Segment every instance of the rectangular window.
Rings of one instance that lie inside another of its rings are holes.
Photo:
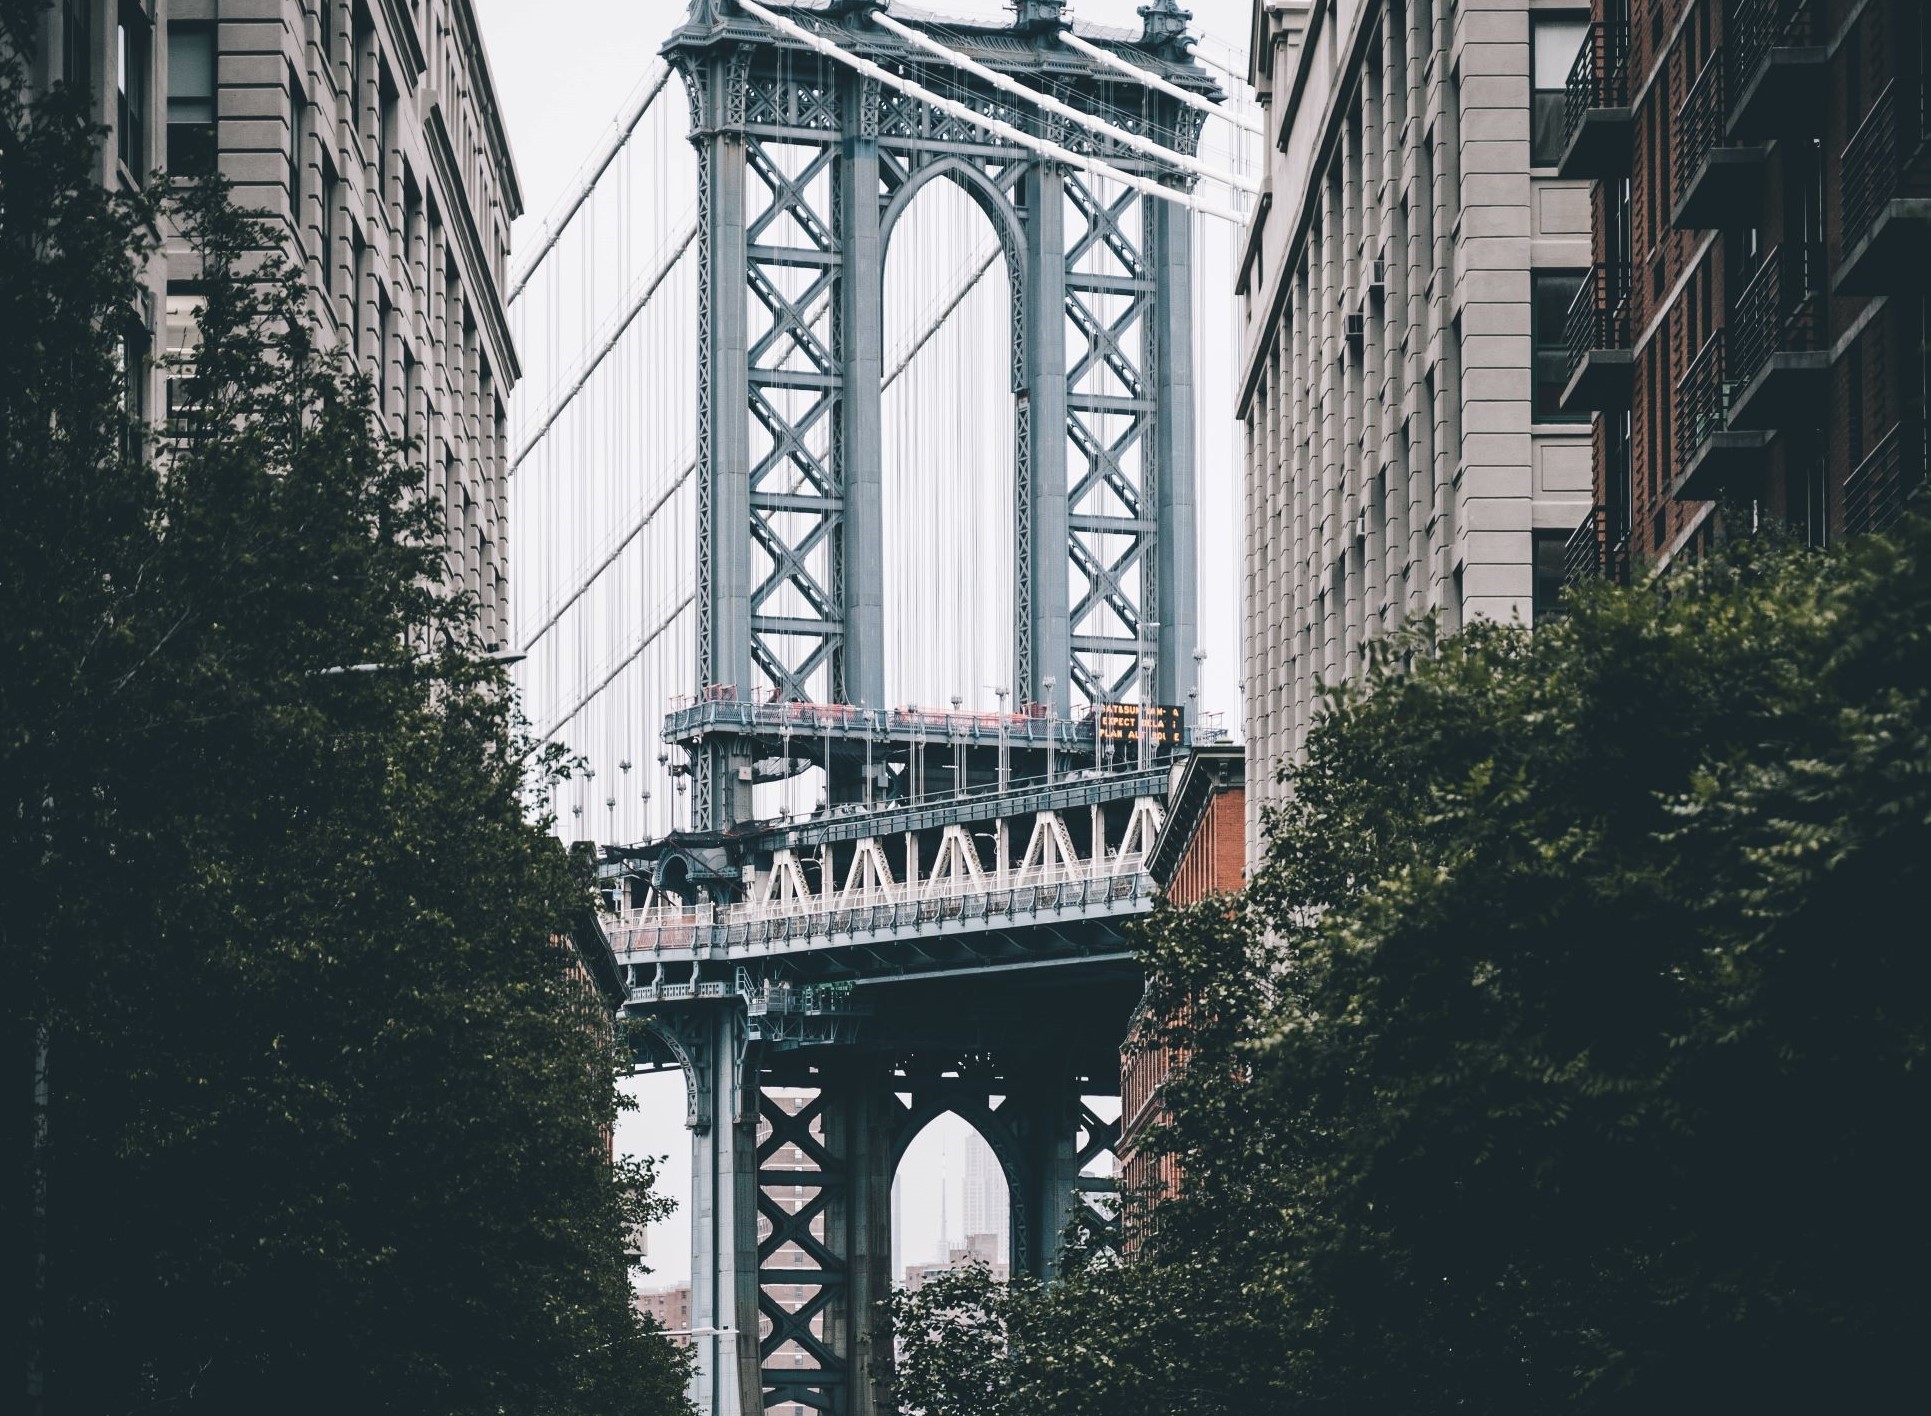
[[[1587,13],[1531,13],[1531,164],[1548,168],[1560,162],[1565,136],[1565,93],[1568,76],[1588,35]]]
[[[174,432],[183,433],[193,411],[187,396],[200,343],[199,319],[202,312],[202,297],[191,284],[170,281],[165,303],[166,373],[166,414]]]
[[[1532,533],[1533,573],[1533,622],[1538,623],[1561,612],[1560,594],[1565,582],[1568,533],[1559,529],[1537,528]]]
[[[289,215],[299,241],[302,225],[302,209],[305,140],[307,127],[306,99],[301,89],[292,66],[287,73],[290,108],[288,168]]]
[[[182,23],[168,26],[167,167],[171,176],[198,177],[212,174],[217,168],[216,99],[214,33],[211,25]]]
[[[146,141],[147,111],[150,93],[151,38],[147,19],[138,6],[125,2],[120,9],[116,55],[117,77],[116,126],[118,155],[129,171],[138,176],[144,175],[148,160]]]
[[[326,150],[321,157],[320,209],[318,228],[319,253],[322,264],[322,276],[324,289],[333,293],[335,281],[334,264],[336,259],[334,245],[336,209],[339,198],[339,180]]]
[[[1588,414],[1564,414],[1560,408],[1561,395],[1569,373],[1569,354],[1565,329],[1568,310],[1585,282],[1587,272],[1579,270],[1537,270],[1532,273],[1531,331],[1533,354],[1532,418],[1535,422],[1586,421]]]
[[[93,85],[94,43],[91,5],[83,0],[68,0],[63,8],[62,77],[67,86],[77,91],[91,91]]]

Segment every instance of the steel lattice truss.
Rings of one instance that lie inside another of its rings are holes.
[[[1191,229],[1183,209],[1049,161],[974,124],[784,40],[728,6],[701,5],[665,51],[688,85],[700,162],[699,681],[706,689],[757,698],[883,702],[879,394],[883,260],[895,222],[926,181],[953,180],[983,208],[1000,241],[1013,297],[1010,360],[1014,401],[1014,680],[1024,698],[1057,705],[1181,697],[1193,644],[1191,375],[1185,266]],[[1122,128],[1192,152],[1200,115],[1062,48],[1045,64],[1032,41],[1009,32],[950,30],[940,36]],[[1175,170],[1015,99],[864,22],[862,6],[843,19],[793,12],[850,48],[979,113],[1127,170],[1184,186]]]

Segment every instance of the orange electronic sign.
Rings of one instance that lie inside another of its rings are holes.
[[[1138,744],[1143,738],[1151,747],[1178,747],[1184,744],[1184,709],[1176,705],[1144,705],[1132,703],[1099,704],[1093,711],[1097,741],[1104,743]]]

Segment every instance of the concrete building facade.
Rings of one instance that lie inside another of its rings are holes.
[[[482,640],[499,648],[508,642],[505,405],[518,370],[501,299],[511,228],[522,200],[470,0],[54,0],[43,22],[37,80],[86,89],[93,116],[109,133],[101,152],[101,181],[133,186],[155,172],[186,180],[217,170],[233,184],[236,199],[280,228],[287,257],[303,272],[322,337],[345,349],[372,383],[387,426],[419,442],[426,491],[440,498],[448,515],[450,583],[475,595]],[[196,265],[179,240],[169,240],[147,273],[145,307],[134,312],[129,339],[130,399],[153,419],[166,416],[168,389],[154,359],[192,347]]]
[[[1250,863],[1263,848],[1261,813],[1280,796],[1279,771],[1298,755],[1319,706],[1319,688],[1360,674],[1370,640],[1429,611],[1451,632],[1474,616],[1531,621],[1560,591],[1565,541],[1592,504],[1588,422],[1560,409],[1562,320],[1590,265],[1588,185],[1556,176],[1563,84],[1588,27],[1585,10],[1538,0],[1255,0],[1251,66],[1272,142],[1261,205],[1251,226],[1239,281],[1245,335],[1238,409],[1245,428],[1244,710],[1248,765],[1246,848]]]
[[[1931,224],[1931,19],[1920,0],[1594,0],[1590,37],[1567,82],[1562,170],[1593,181],[1594,275],[1573,309],[1565,405],[1595,418],[1595,507],[1572,543],[1572,573],[1620,578],[1696,553],[1719,535],[1777,524],[1810,545],[1885,527],[1925,486]]]

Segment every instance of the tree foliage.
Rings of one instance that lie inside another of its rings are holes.
[[[503,671],[473,639],[473,606],[445,580],[442,523],[415,452],[372,421],[369,386],[320,342],[272,232],[237,212],[218,185],[170,192],[162,203],[105,191],[89,176],[97,135],[67,95],[27,96],[22,58],[42,7],[0,0],[6,81],[0,151],[0,457],[0,955],[7,1036],[8,1203],[7,1308],[40,1324],[9,1328],[7,1392],[29,1371],[56,1412],[667,1413],[682,1410],[686,1361],[633,1310],[624,1236],[663,1208],[648,1166],[609,1164],[616,1057],[564,942],[595,904],[588,871],[525,807],[563,763],[524,739]],[[163,221],[200,256],[200,347],[179,378],[179,417],[153,442],[123,409],[120,336],[137,298],[136,273]],[[45,1105],[29,1106],[29,1078],[45,1075]]]
[[[1919,1276],[1931,1252],[1922,1151],[1931,974],[1918,912],[1931,866],[1931,527],[1916,522],[1821,554],[1749,541],[1642,588],[1591,587],[1542,629],[1480,623],[1439,643],[1425,624],[1385,640],[1362,684],[1334,692],[1270,826],[1267,861],[1243,897],[1161,914],[1143,940],[1157,1008],[1192,1061],[1166,1092],[1172,1116],[1155,1143],[1181,1159],[1185,1189],[1150,1210],[1141,1261],[987,1299],[1004,1333],[1000,1370],[980,1376],[1025,1413],[1481,1412],[1883,1409],[1916,1386],[1915,1355],[1931,1309]]]

